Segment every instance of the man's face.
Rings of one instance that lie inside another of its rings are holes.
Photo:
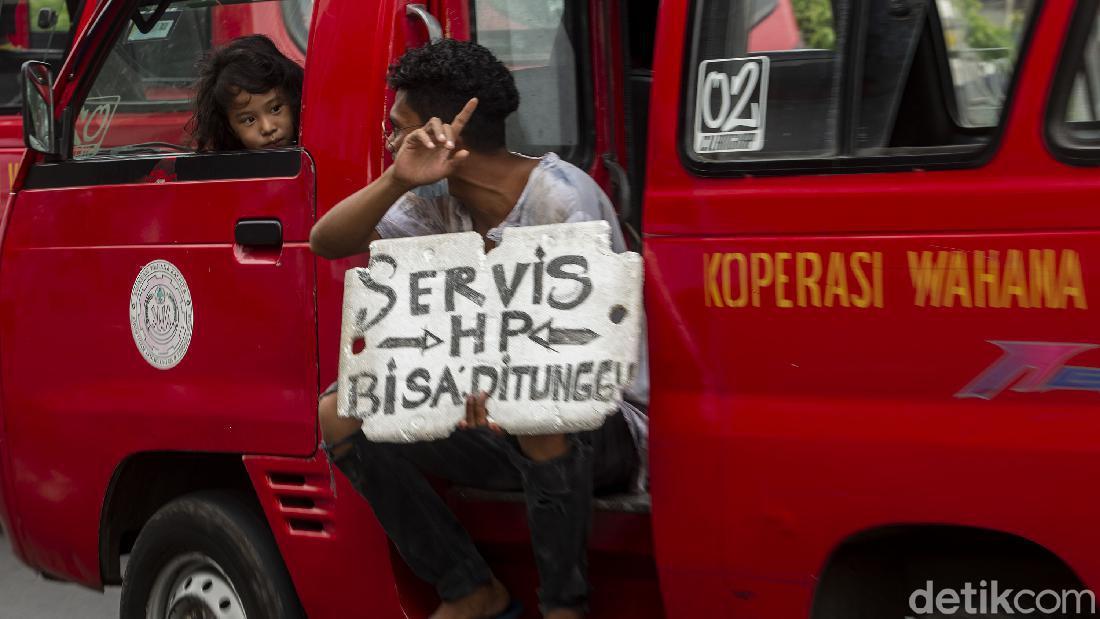
[[[404,90],[398,90],[395,96],[394,102],[390,110],[388,122],[384,130],[385,145],[394,155],[398,152],[406,137],[413,131],[421,127],[426,123],[419,116],[406,102],[406,94]]]
[[[293,134],[293,113],[282,94],[275,88],[264,93],[254,94],[242,90],[234,99],[228,112],[229,125],[247,149],[275,148],[291,144],[295,138]]]

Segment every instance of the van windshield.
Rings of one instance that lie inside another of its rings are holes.
[[[28,60],[39,60],[49,63],[55,71],[59,69],[62,61],[72,41],[72,32],[76,21],[70,13],[70,6],[75,11],[76,2],[67,2],[63,0],[0,0],[0,114],[9,115],[18,113],[21,107],[21,97],[19,76],[21,65]]]

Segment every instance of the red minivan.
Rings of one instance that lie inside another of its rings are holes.
[[[319,260],[308,251],[309,228],[329,207],[381,174],[389,163],[380,126],[387,116],[386,68],[403,50],[438,36],[475,40],[491,48],[514,72],[523,103],[509,125],[509,147],[536,156],[551,150],[588,171],[612,195],[634,248],[644,253],[651,368],[649,494],[599,498],[590,540],[593,617],[894,618],[964,614],[1001,617],[1037,608],[1049,616],[1072,616],[1100,582],[1100,503],[1088,494],[1100,472],[1100,341],[1100,213],[1088,197],[1100,188],[1100,1],[980,0],[431,0],[106,0],[58,70],[26,66],[28,150],[0,221],[0,518],[21,560],[46,574],[97,588],[122,584],[124,617],[216,616],[425,617],[437,601],[395,553],[364,502],[317,448],[316,394],[335,378],[343,272],[367,259]],[[252,31],[266,33],[306,67],[299,144],[279,150],[194,153],[183,131],[195,60],[212,46]],[[536,580],[521,496],[440,486],[496,571],[534,614]]]

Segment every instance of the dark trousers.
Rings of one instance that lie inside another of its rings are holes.
[[[462,485],[491,490],[524,490],[532,545],[541,583],[539,598],[544,611],[555,608],[585,608],[588,594],[586,546],[594,490],[611,492],[628,490],[639,463],[632,437],[621,412],[609,417],[600,429],[570,436],[571,451],[556,459],[538,463],[523,456],[515,437],[499,436],[487,430],[458,430],[444,440],[409,444],[375,443],[357,431],[347,441],[352,447],[334,462],[372,506],[376,516],[411,570],[434,585],[443,600],[455,600],[491,581],[491,571],[468,535],[425,478],[424,472]]]

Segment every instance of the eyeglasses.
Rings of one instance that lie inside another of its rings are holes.
[[[395,125],[391,127],[390,122],[385,120],[383,120],[381,124],[383,143],[388,147],[398,140],[398,138],[406,131],[420,129],[423,125],[415,126],[410,126],[400,127]]]

